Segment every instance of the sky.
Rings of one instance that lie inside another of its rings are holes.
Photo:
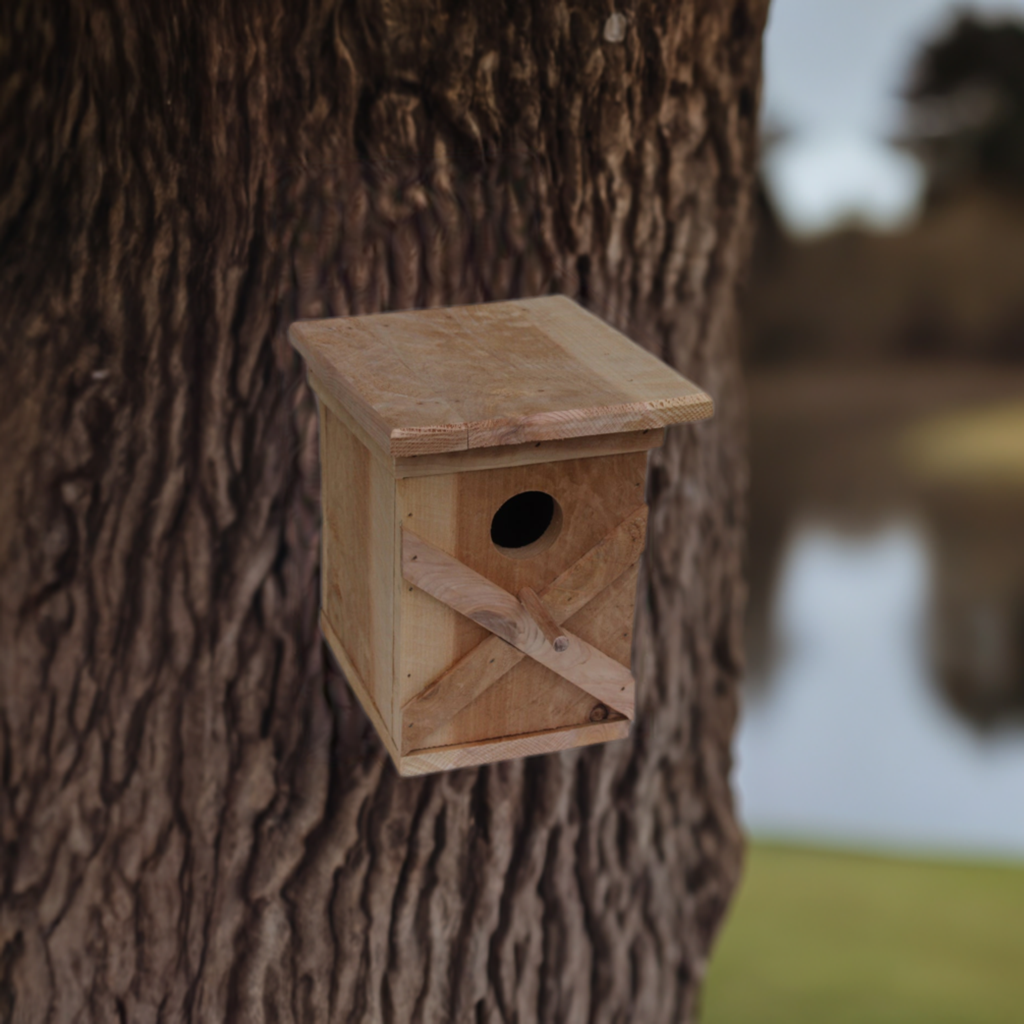
[[[925,180],[916,161],[887,142],[900,131],[902,106],[900,96],[916,56],[924,44],[940,35],[966,10],[996,20],[1008,17],[1024,20],[1023,0],[772,0],[766,37],[762,124],[767,135],[783,134],[782,140],[767,147],[763,161],[766,186],[783,221],[794,234],[818,235],[853,217],[881,230],[896,228],[911,221],[918,210]]]

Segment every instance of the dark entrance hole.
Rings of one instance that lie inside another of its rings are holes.
[[[560,531],[562,518],[560,506],[551,495],[541,491],[528,491],[515,495],[506,501],[494,515],[491,525],[491,540],[503,553],[516,557],[525,557],[545,549],[554,541]]]

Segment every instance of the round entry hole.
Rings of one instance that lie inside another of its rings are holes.
[[[548,548],[558,536],[562,523],[562,510],[551,495],[541,491],[526,491],[511,497],[496,511],[491,524],[491,538],[496,547],[503,553],[511,557],[529,557]]]

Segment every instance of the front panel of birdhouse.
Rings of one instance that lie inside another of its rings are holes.
[[[561,601],[590,598],[564,622],[565,629],[628,668],[630,661],[637,564],[644,543],[646,452],[639,452],[469,472],[398,481],[397,508],[403,530],[409,530],[514,596],[529,586],[553,608]],[[455,747],[536,736],[536,749],[542,749],[554,730],[579,730],[578,735],[564,737],[568,745],[625,735],[628,718],[542,664],[524,654],[403,578],[398,604],[397,674],[401,708],[398,715],[404,757],[417,749]],[[580,582],[564,580],[560,595],[545,592],[621,526],[625,542],[598,562],[602,571],[616,555],[615,572],[596,580],[599,590],[583,595]],[[466,701],[440,709],[415,699],[467,657],[469,661],[455,690]],[[489,753],[486,746],[459,755],[466,760]],[[476,649],[488,656],[473,658]],[[444,762],[443,751],[432,756]]]
[[[290,338],[308,364],[310,382],[319,399],[323,510],[321,631],[402,775],[415,775],[624,738],[634,714],[635,684],[629,668],[639,561],[648,524],[644,497],[648,451],[662,443],[665,425],[705,418],[713,408],[707,395],[613,329],[562,297],[302,323],[291,327]]]

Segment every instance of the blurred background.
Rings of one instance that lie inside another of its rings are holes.
[[[748,670],[734,775],[742,819],[751,837],[746,876],[714,956],[704,1002],[704,1022],[1024,1022],[1024,2],[949,3],[944,0],[773,0],[766,43],[759,234],[745,314],[752,464]]]

